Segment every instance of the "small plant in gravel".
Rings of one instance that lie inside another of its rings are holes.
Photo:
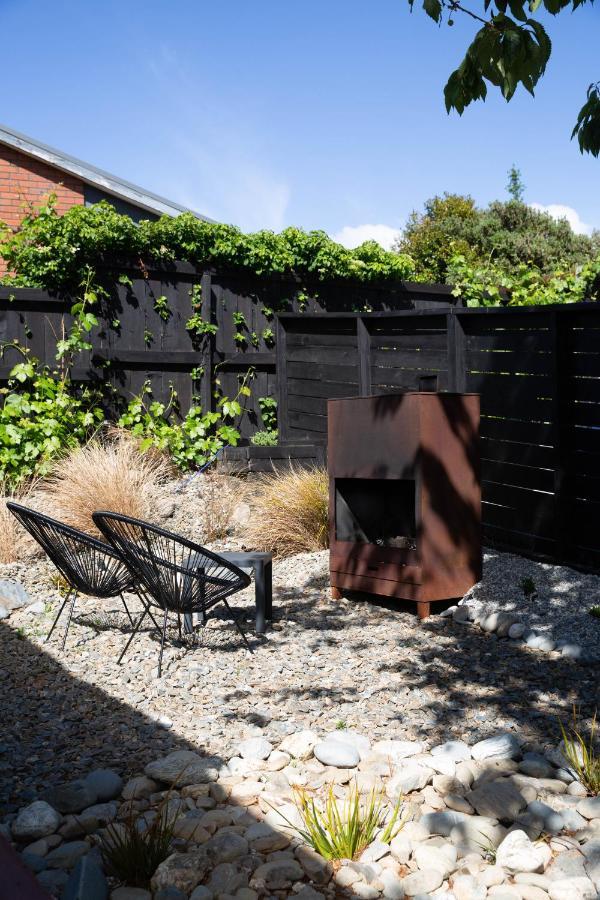
[[[170,797],[169,792],[156,810],[156,816],[147,823],[146,827],[140,827],[137,810],[132,807],[125,821],[108,824],[102,841],[101,850],[103,859],[108,871],[122,883],[130,887],[147,888],[158,866],[170,855],[175,821],[175,817],[168,814],[168,801]]]
[[[595,605],[588,610],[589,614],[594,617],[600,619],[600,605]]]
[[[533,599],[537,592],[536,584],[533,578],[527,576],[521,579],[521,588],[525,598],[528,600]]]
[[[563,754],[581,782],[590,794],[596,795],[600,794],[600,749],[597,738],[598,734],[597,713],[593,715],[587,737],[583,732],[577,711],[574,706],[572,721],[568,728],[560,724],[564,747]]]
[[[346,720],[338,719],[335,725],[335,729],[338,730],[346,730],[348,724],[344,721]]]
[[[340,803],[334,792],[334,785],[330,785],[323,802],[317,802],[313,793],[302,787],[294,787],[294,798],[304,826],[298,827],[288,823],[319,855],[328,860],[355,859],[372,843],[376,836],[384,843],[389,843],[401,830],[404,824],[401,814],[403,796],[399,797],[386,824],[386,799],[383,790],[374,788],[364,800],[355,782],[349,788],[345,800]]]

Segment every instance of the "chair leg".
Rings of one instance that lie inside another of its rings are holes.
[[[233,619],[234,623],[242,638],[249,652],[253,655],[253,651],[249,643],[245,633],[240,624],[238,619],[234,615],[232,610],[226,598],[223,598],[223,602],[227,609]]]
[[[164,617],[159,657],[158,670],[158,678],[162,677],[161,676],[162,670],[162,661],[165,641],[166,637],[167,619],[168,612],[166,608],[164,612]]]
[[[70,604],[68,609],[67,620],[62,643],[61,650],[65,649],[66,642],[71,619],[75,605],[76,600],[77,596],[77,592],[73,590]]]
[[[45,639],[45,644],[49,641],[67,602],[69,601],[72,591],[73,590],[68,590],[70,591],[66,594],[49,632]]]
[[[158,632],[161,632],[160,626],[158,624],[151,611],[150,604],[145,595],[144,592],[139,589],[136,589],[136,593],[139,599],[142,604],[155,627]]]
[[[120,593],[120,598],[125,609],[127,615],[129,619],[131,625],[134,626],[134,620],[129,610],[125,600],[124,597],[123,593]]]
[[[148,613],[148,611],[145,607],[137,622],[134,626],[134,628],[126,644],[117,661],[117,665],[121,665],[120,664],[128,649],[130,645],[137,633],[144,619]]]

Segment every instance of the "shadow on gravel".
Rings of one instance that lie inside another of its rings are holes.
[[[0,738],[0,815],[35,799],[44,787],[72,780],[96,768],[113,768],[125,777],[141,771],[147,762],[175,750],[203,751],[203,747],[182,739],[139,711],[73,675],[60,663],[42,649],[5,624],[0,622],[0,695],[2,699],[2,734]],[[168,714],[168,698],[165,699],[165,714]]]

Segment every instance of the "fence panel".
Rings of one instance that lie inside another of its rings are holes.
[[[280,316],[280,410],[283,434],[295,439],[325,441],[325,402],[328,397],[376,394],[423,388],[477,392],[481,398],[481,435],[482,518],[486,543],[514,551],[600,570],[600,364],[600,307],[588,304],[530,309],[454,309],[430,314],[421,311],[347,316],[307,316]],[[311,410],[317,413],[318,420],[299,419]]]

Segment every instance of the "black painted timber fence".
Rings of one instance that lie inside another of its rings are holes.
[[[331,398],[424,389],[476,392],[481,395],[481,452],[484,537],[488,545],[593,569],[600,570],[600,307],[591,303],[519,309],[469,309],[302,316],[281,314],[278,318],[279,432],[283,442],[323,444],[326,440],[326,400]]]
[[[275,312],[282,309],[293,312],[304,308],[307,315],[319,311],[342,312],[367,308],[382,310],[447,308],[458,303],[447,285],[410,284],[367,284],[349,281],[307,284],[287,277],[253,277],[239,273],[199,271],[185,262],[148,269],[129,263],[114,265],[99,275],[109,296],[103,301],[100,326],[91,333],[92,351],[79,357],[74,374],[78,380],[112,384],[121,397],[128,399],[139,393],[146,381],[150,383],[154,398],[168,402],[172,385],[178,396],[181,411],[185,413],[197,394],[205,411],[215,407],[215,378],[223,394],[234,396],[245,373],[252,368],[252,396],[245,399],[246,409],[239,428],[246,438],[262,427],[257,398],[276,395]],[[0,343],[17,342],[43,363],[54,364],[57,340],[70,323],[71,298],[51,296],[41,289],[0,287]],[[185,326],[193,312],[192,301],[202,299],[202,317],[216,328],[216,333],[194,338]],[[16,349],[6,350],[0,363],[0,381],[5,381],[13,365],[22,359]],[[157,305],[158,298],[166,298],[167,314],[162,301]],[[236,326],[234,313],[242,322]]]

